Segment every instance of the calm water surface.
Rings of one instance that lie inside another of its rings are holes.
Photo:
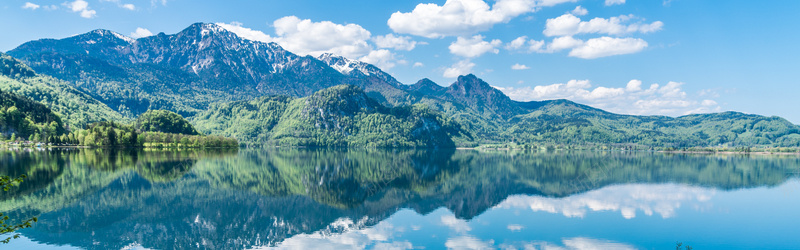
[[[19,249],[182,249],[186,248],[231,249],[287,248],[292,249],[493,249],[673,249],[678,241],[698,249],[800,249],[800,158],[793,156],[681,155],[641,152],[483,152],[467,150],[447,151],[278,149],[270,150],[242,150],[236,151],[116,151],[102,150],[0,151],[0,174],[15,176],[26,174],[30,177],[17,188],[0,194],[0,210],[14,219],[39,217],[33,228],[20,231],[22,237],[0,248]]]

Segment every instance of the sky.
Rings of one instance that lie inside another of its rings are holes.
[[[685,114],[733,111],[783,117],[800,125],[800,80],[800,14],[800,1],[600,0],[460,0],[387,1],[355,0],[348,1],[272,0],[204,1],[190,0],[3,0],[0,7],[0,51],[8,51],[27,41],[45,38],[63,38],[101,28],[133,37],[142,37],[159,33],[174,34],[196,22],[216,23],[246,39],[276,43],[297,54],[315,56],[327,52],[374,64],[406,84],[412,84],[425,77],[447,87],[460,75],[472,73],[504,92],[515,100],[526,101],[564,98],[610,111],[623,114],[680,116]]]

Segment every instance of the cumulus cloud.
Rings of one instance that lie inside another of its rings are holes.
[[[533,12],[542,7],[551,6],[566,2],[572,2],[576,0],[498,0],[491,6],[482,0],[448,0],[441,6],[431,3],[417,5],[410,13],[397,12],[392,14],[387,23],[394,32],[404,34],[409,34],[431,38],[439,38],[447,36],[464,36],[487,30],[497,23],[507,22],[513,18],[526,13]]]
[[[40,8],[40,5],[35,4],[30,2],[26,2],[22,7],[23,9],[27,9],[36,10],[36,9]]]
[[[371,38],[371,33],[359,25],[355,24],[350,24],[342,25],[327,21],[314,22],[309,19],[301,19],[295,16],[287,16],[274,21],[275,33],[279,36],[274,40],[283,47],[290,51],[303,55],[307,55],[318,56],[323,53],[329,52],[349,58],[358,58],[367,54],[372,50],[366,41]]]
[[[517,63],[511,66],[512,71],[513,70],[522,70],[529,69],[531,68],[527,66],[522,64]]]
[[[589,59],[640,52],[648,46],[647,42],[638,38],[617,38],[607,37],[593,38],[586,41],[569,36],[565,36],[554,38],[551,42],[546,44],[544,41],[530,40],[523,36],[518,38],[507,44],[505,48],[511,50],[522,51],[530,53],[534,52],[539,53],[552,53],[568,49],[571,50],[568,55],[574,57]]]
[[[472,69],[472,68],[476,65],[469,60],[467,59],[455,63],[455,64],[448,68],[444,70],[443,76],[447,78],[455,78],[461,75],[465,75],[471,73]]]
[[[131,35],[128,35],[133,38],[138,38],[152,36],[153,34],[152,32],[147,29],[139,27],[133,32],[129,34]]]
[[[506,45],[505,49],[514,51],[533,52],[544,52],[543,48],[545,44],[545,41],[532,40],[534,39],[528,40],[528,36],[522,36],[513,40]]]
[[[443,224],[448,227],[452,230],[458,233],[466,233],[472,230],[470,226],[468,225],[467,221],[460,219],[457,218],[453,215],[447,214],[449,215],[443,215],[440,220],[441,220],[442,224]]]
[[[390,48],[398,50],[411,50],[418,44],[409,37],[402,36],[388,35],[372,37],[370,32],[359,25],[353,24],[342,25],[327,21],[314,22],[309,19],[301,19],[294,16],[286,16],[273,22],[276,36],[269,35],[261,31],[244,27],[239,22],[223,23],[215,23],[221,27],[245,39],[263,42],[275,42],[295,54],[317,56],[324,53],[330,53],[376,65],[378,68],[389,69],[398,64],[404,64],[408,62],[396,58],[396,54],[384,48]],[[377,50],[367,42],[374,41]]]
[[[122,3],[122,0],[101,0],[101,2],[111,2],[117,4],[118,7],[130,10],[136,10],[136,8],[134,4],[127,3],[127,4]]]
[[[595,239],[583,237],[574,237],[572,238],[563,238],[561,244],[561,245],[553,243],[541,241],[539,242],[532,242],[518,243],[519,246],[511,246],[504,249],[531,249],[576,250],[585,250],[608,249],[627,250],[638,249],[631,245],[607,240]]]
[[[697,205],[708,204],[709,200],[715,195],[716,190],[677,184],[661,184],[657,185],[630,184],[626,185],[611,186],[564,198],[551,198],[535,196],[518,195],[510,196],[496,207],[507,209],[513,208],[517,209],[521,208],[544,212],[561,214],[566,217],[574,217],[583,218],[590,212],[615,211],[620,213],[623,218],[630,219],[635,218],[638,210],[646,216],[657,214],[664,218],[674,217],[677,211],[682,205],[693,204]]]
[[[496,39],[489,41],[483,41],[484,37],[480,35],[476,35],[470,38],[458,37],[456,41],[454,42],[448,47],[451,53],[457,55],[470,58],[473,57],[477,57],[485,53],[491,52],[496,54],[500,50],[496,48],[503,44],[500,40]]]
[[[605,0],[605,6],[618,5],[620,5],[625,4],[626,0]]]
[[[403,50],[410,51],[414,49],[417,43],[417,42],[412,40],[411,37],[403,36],[396,36],[392,34],[388,34],[384,36],[377,36],[372,39],[378,48],[389,48],[397,50]]]
[[[369,52],[369,54],[358,59],[360,61],[375,65],[382,69],[389,69],[394,67],[396,62],[394,53],[393,53],[388,50],[383,49],[379,50],[373,50]]]
[[[89,3],[83,0],[76,0],[72,2],[67,2],[63,4],[73,12],[79,13],[81,17],[86,18],[92,18],[96,16],[96,11],[89,8]]]
[[[639,19],[632,15],[623,15],[606,19],[604,18],[594,18],[588,21],[581,21],[581,19],[571,13],[568,13],[555,18],[547,19],[543,34],[547,36],[570,36],[578,34],[597,34],[620,35],[635,33],[649,33],[661,30],[663,26],[663,22],[657,21],[648,24],[640,22],[634,23],[627,25],[626,22]]]
[[[647,89],[642,87],[642,81],[633,79],[623,87],[593,87],[589,80],[571,80],[566,83],[517,88],[511,87],[497,87],[512,99],[520,101],[567,99],[617,113],[641,115],[660,115],[677,116],[689,114],[715,112],[721,109],[713,99],[693,99],[681,88],[684,83],[670,82],[663,86],[653,82]]]
[[[458,236],[460,237],[450,238],[445,242],[445,246],[449,249],[494,249],[493,244],[494,246],[494,240],[483,241],[474,237],[470,236]]]
[[[641,51],[648,46],[647,42],[638,38],[623,38],[602,37],[591,39],[570,51],[569,56],[587,59],[592,59],[602,57],[635,53]]]
[[[263,42],[268,43],[273,41],[273,38],[261,31],[255,30],[249,28],[243,27],[241,23],[237,22],[233,22],[229,23],[215,23],[225,29],[236,34],[237,35],[242,38],[250,40]]]
[[[383,249],[414,249],[414,246],[408,241],[395,240],[394,233],[402,230],[384,221],[372,227],[368,228],[364,226],[362,221],[354,222],[348,218],[340,218],[327,227],[335,230],[341,233],[330,233],[325,230],[321,230],[310,234],[298,234],[284,240],[273,247],[257,247],[254,249],[364,249],[368,248]]]
[[[423,67],[424,65],[423,63],[419,62],[415,62],[412,67],[415,68],[419,67]]]
[[[572,15],[579,16],[587,15],[588,14],[588,10],[582,7],[582,6],[578,6],[570,12]]]

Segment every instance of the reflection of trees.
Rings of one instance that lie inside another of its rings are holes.
[[[471,218],[494,206],[513,194],[523,194],[562,197],[620,183],[682,183],[698,186],[730,189],[780,184],[788,178],[786,173],[800,168],[800,162],[797,158],[734,156],[672,155],[651,153],[593,152],[530,153],[458,151],[368,151],[284,149],[261,151],[244,150],[236,156],[211,157],[195,152],[99,152],[95,150],[80,150],[42,157],[44,162],[54,162],[52,158],[62,157],[69,167],[53,168],[59,174],[26,193],[2,200],[0,211],[34,209],[44,214],[37,226],[24,234],[40,241],[94,248],[120,248],[134,242],[153,248],[180,248],[204,241],[209,248],[243,248],[248,246],[277,243],[293,235],[331,229],[327,226],[339,218],[349,218],[361,226],[373,225],[402,208],[411,208],[423,214],[445,206],[460,218]],[[13,173],[30,173],[28,169]],[[46,202],[35,202],[34,197]]]

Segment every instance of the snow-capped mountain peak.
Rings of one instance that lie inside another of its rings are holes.
[[[330,53],[322,53],[317,59],[321,60],[336,70],[345,75],[349,75],[353,70],[357,70],[363,74],[368,76],[372,74],[368,68],[369,64],[359,61],[350,59]]]

